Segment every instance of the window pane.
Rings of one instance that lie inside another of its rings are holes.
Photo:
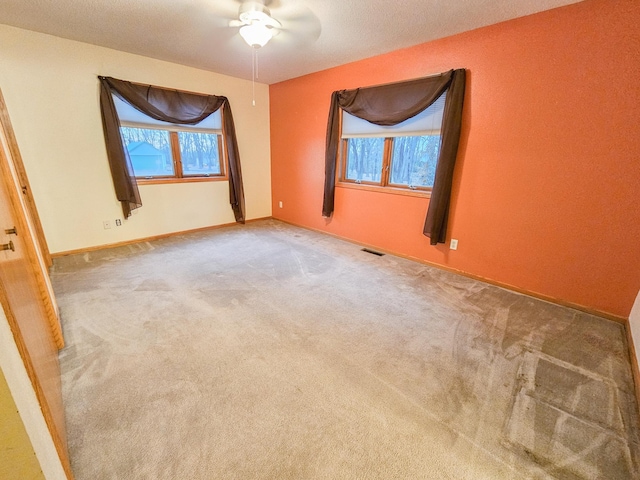
[[[125,147],[128,150],[136,177],[173,176],[174,172],[173,160],[170,147],[169,132],[164,130],[147,129],[128,127],[121,127],[121,132]]]
[[[405,185],[413,187],[433,187],[434,180],[440,145],[440,135],[429,135],[427,136],[417,136],[397,137],[394,139],[392,156],[390,184]]]
[[[384,138],[377,138],[352,138],[348,139],[347,152],[346,179],[358,181],[379,183],[381,178],[384,144]]]
[[[184,176],[193,175],[217,175],[221,174],[217,134],[183,132],[178,132],[183,171]]]

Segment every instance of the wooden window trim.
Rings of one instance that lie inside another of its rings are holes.
[[[183,178],[183,172],[181,155],[178,134],[176,131],[169,131],[172,159],[174,167],[174,176],[177,178]]]
[[[342,138],[340,141],[340,148],[339,148],[337,161],[339,166],[338,170],[338,175],[336,179],[336,184],[344,184],[358,186],[365,186],[381,188],[385,187],[384,182],[385,164],[387,164],[386,158],[387,144],[387,138],[385,141],[383,148],[382,169],[381,178],[379,182],[363,180],[359,181],[347,178],[347,169],[348,143],[349,138]]]
[[[223,131],[219,130],[195,128],[181,128],[178,126],[171,126],[143,124],[135,122],[122,122],[120,127],[126,127],[167,131],[169,136],[172,159],[174,167],[174,176],[167,176],[135,177],[137,183],[142,185],[180,183],[210,182],[221,181],[228,181],[228,159],[224,145]],[[178,132],[195,133],[205,133],[217,136],[220,172],[219,174],[184,174],[180,150],[180,146]]]
[[[180,159],[181,177],[179,178],[184,179],[200,178],[208,179],[212,178],[222,180],[228,180],[227,173],[227,158],[225,152],[222,132],[212,131],[206,131],[202,132],[193,132],[196,133],[203,133],[216,134],[218,138],[217,139],[218,153],[220,161],[220,173],[211,175],[203,174],[184,174],[182,167],[182,160],[179,146],[179,142],[177,132],[176,133],[176,152]],[[189,129],[187,133],[192,132]],[[186,130],[181,130],[179,131],[183,132]]]
[[[393,140],[392,138],[385,138],[384,142],[383,153],[383,158],[381,180],[381,186],[385,187],[389,185],[390,174],[391,156]]]
[[[349,138],[341,138],[337,157],[338,167],[336,170],[336,187],[348,188],[392,194],[426,198],[431,198],[432,187],[417,187],[411,188],[406,185],[390,183],[390,171],[393,148],[393,137],[385,137],[383,152],[383,159],[381,181],[377,182],[362,181],[358,182],[347,178],[346,171],[347,166],[348,144]],[[339,131],[342,132],[343,111],[339,109]]]
[[[361,183],[360,184],[353,182],[338,182],[335,188],[342,188],[358,190],[370,191],[378,193],[400,195],[416,197],[429,198],[431,197],[431,189],[427,190],[413,190],[406,187],[382,186],[375,184],[376,185]]]
[[[214,176],[189,176],[180,178],[172,177],[153,177],[149,178],[143,177],[136,177],[136,181],[138,185],[170,184],[189,183],[209,182],[228,181],[228,177],[222,177],[218,175]]]
[[[339,167],[337,170],[336,187],[341,187],[393,194],[427,198],[431,197],[432,187],[417,187],[411,188],[406,185],[390,183],[391,158],[393,149],[393,137],[385,137],[382,168],[381,181],[377,182],[363,181],[359,182],[346,178],[346,173],[348,149],[348,138],[341,139],[337,159]]]

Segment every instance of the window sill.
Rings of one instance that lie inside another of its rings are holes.
[[[363,184],[359,184],[347,182],[340,182],[336,183],[336,188],[346,188],[350,189],[372,191],[372,192],[399,195],[427,198],[431,198],[431,191],[419,190],[415,190],[385,186],[384,187],[380,186]]]
[[[223,181],[228,181],[228,177],[224,176],[213,176],[209,177],[193,177],[171,178],[136,178],[137,185],[167,184],[184,183],[210,182]]]

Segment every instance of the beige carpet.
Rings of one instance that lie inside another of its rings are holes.
[[[272,221],[262,222],[56,259],[52,274],[68,345],[60,354],[72,464],[77,480],[118,479],[430,479],[627,479],[638,478],[638,421],[624,331],[620,324],[540,301],[396,257],[370,255],[353,244]]]

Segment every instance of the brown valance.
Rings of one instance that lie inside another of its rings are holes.
[[[151,118],[174,124],[197,124],[222,107],[223,133],[229,166],[229,185],[230,201],[236,221],[244,223],[245,218],[244,199],[240,162],[233,118],[228,99],[222,96],[198,94],[148,85],[139,84],[107,77],[100,76],[100,100],[104,132],[110,166],[117,198],[122,204],[124,215],[126,219],[132,210],[142,206],[135,176],[129,156],[120,134],[120,123],[112,95],[116,96]]]
[[[324,197],[323,206],[323,216],[330,217],[334,210],[334,203],[337,155],[340,140],[339,121],[339,109],[375,124],[384,126],[395,125],[415,116],[430,106],[446,91],[448,91],[445,103],[441,136],[441,147],[430,201],[423,233],[431,239],[430,243],[434,245],[445,241],[454,168],[459,141],[465,85],[465,69],[457,69],[433,76],[402,82],[358,89],[337,91],[332,94],[326,140]]]

